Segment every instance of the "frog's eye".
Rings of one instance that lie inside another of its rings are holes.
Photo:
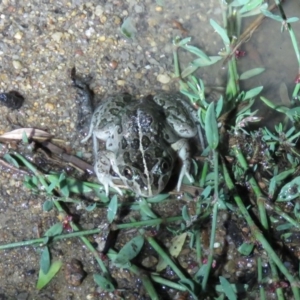
[[[168,160],[164,159],[163,159],[160,165],[161,171],[164,172],[168,171],[170,168],[170,164]]]
[[[133,176],[132,170],[128,167],[125,167],[123,170],[123,174],[127,179],[131,180]]]

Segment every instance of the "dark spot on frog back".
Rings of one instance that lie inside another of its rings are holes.
[[[129,152],[124,152],[123,157],[125,165],[126,164],[131,164],[131,160]]]
[[[128,146],[128,144],[125,138],[123,137],[122,137],[120,145],[122,150],[125,150]]]
[[[142,145],[143,149],[147,149],[151,143],[151,140],[147,137],[149,136],[143,135],[142,140]]]
[[[128,155],[124,156],[124,160],[126,164],[126,161],[129,165],[129,163],[135,168],[139,170],[143,170],[144,166],[143,165],[143,156],[141,152],[141,151],[137,150],[139,151],[132,152],[132,150],[130,155],[128,152]]]
[[[109,109],[109,113],[114,116],[118,116],[120,113],[120,109],[118,108],[113,107]]]
[[[158,163],[158,160],[155,155],[154,157],[152,154],[146,152],[144,155],[146,163],[147,170],[150,171],[152,170],[154,166]]]
[[[153,124],[153,119],[152,115],[144,111],[140,111],[138,115],[139,117],[139,123],[141,127],[143,132],[146,131],[146,132],[150,129],[152,122]]]
[[[140,145],[139,139],[133,139],[131,143],[132,144],[130,144],[132,149],[137,150],[139,149]]]
[[[162,157],[163,155],[164,149],[160,147],[155,147],[154,150],[154,156],[157,157]]]
[[[93,117],[92,121],[94,126],[96,126],[97,122],[98,124],[99,116],[99,111],[96,111],[93,116]],[[102,119],[100,123],[102,126],[107,124],[107,120],[106,119]]]

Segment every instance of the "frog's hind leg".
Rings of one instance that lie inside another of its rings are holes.
[[[93,133],[93,151],[95,160],[97,161],[97,159],[98,153],[97,155],[99,148],[99,146],[97,137],[95,133]]]
[[[94,168],[96,174],[99,181],[104,187],[104,189],[106,193],[107,196],[109,192],[109,187],[111,187],[115,189],[120,195],[123,195],[122,191],[113,183],[112,178],[113,178],[111,174],[110,173],[111,166],[113,165],[113,161],[115,160],[115,156],[113,152],[107,151],[98,151],[97,153],[96,160]]]
[[[87,135],[84,139],[81,140],[81,143],[86,143],[92,135],[93,133],[94,128],[93,124],[91,124],[89,130],[88,134]]]
[[[184,175],[186,175],[190,182],[193,183],[194,179],[190,173],[189,174],[191,162],[190,155],[190,148],[188,143],[186,139],[181,139],[176,142],[177,143],[172,144],[172,148],[176,151],[177,151],[178,155],[182,162],[182,166],[180,172],[177,185],[177,191],[180,191],[181,186]]]

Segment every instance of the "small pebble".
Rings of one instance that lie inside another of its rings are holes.
[[[116,25],[120,25],[121,23],[121,18],[117,16],[115,16],[114,19],[114,24]]]
[[[125,80],[117,80],[117,85],[121,86],[125,86],[126,83]]]
[[[108,38],[106,41],[107,44],[115,44],[115,40],[112,38]]]
[[[169,83],[171,78],[166,74],[159,74],[157,77],[157,81],[158,81],[163,84],[165,84]]]
[[[124,69],[124,73],[125,75],[129,75],[130,73],[130,67],[129,69],[128,67]]]
[[[142,13],[144,10],[143,6],[139,5],[135,5],[134,8],[135,12],[138,13]]]
[[[88,37],[91,37],[95,32],[94,28],[91,27],[85,31],[85,35]]]
[[[83,267],[81,261],[78,260],[73,258],[72,260],[65,265],[65,278],[68,283],[69,284],[73,286],[79,286],[86,275],[86,273],[83,269]]]
[[[158,262],[158,259],[154,256],[148,256],[150,257],[146,257],[145,260],[144,258],[141,264],[145,267],[148,268],[152,268],[156,266]]]
[[[17,32],[14,36],[15,39],[20,40],[22,39],[23,35],[23,33],[19,31],[20,32]]]
[[[135,73],[134,76],[136,79],[141,79],[143,76],[143,74],[141,73]]]
[[[59,43],[61,39],[63,35],[63,33],[62,32],[56,32],[51,35],[51,36],[54,41],[58,43],[58,41]]]
[[[182,33],[186,34],[189,32],[183,27],[182,23],[181,23],[178,21],[174,19],[171,21],[172,26],[177,29],[181,31]]]
[[[160,6],[156,6],[155,10],[158,12],[160,12],[164,9]]]
[[[84,55],[84,51],[83,53],[82,49],[79,49],[79,48],[75,50],[75,55],[82,56]]]
[[[9,81],[9,78],[7,74],[5,73],[0,73],[0,81],[1,83],[5,83]]]
[[[17,69],[21,69],[23,67],[20,61],[14,60],[12,63],[14,68]]]
[[[103,25],[107,20],[107,17],[105,15],[101,15],[100,17],[100,21]]]
[[[26,292],[22,292],[18,294],[16,298],[18,300],[25,300],[29,299],[29,294]]]
[[[95,9],[95,14],[98,18],[99,17],[103,14],[104,10],[102,7],[103,6],[97,5]]]
[[[114,71],[118,66],[118,62],[114,60],[112,60],[109,64],[109,65]]]
[[[45,109],[49,111],[53,111],[54,109],[54,104],[48,102],[46,103],[45,104]]]

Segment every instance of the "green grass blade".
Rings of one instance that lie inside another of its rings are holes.
[[[211,149],[216,149],[219,143],[219,137],[217,121],[216,119],[214,106],[214,102],[211,102],[207,110],[205,118],[205,131],[208,143]]]
[[[260,74],[263,72],[264,72],[265,68],[256,68],[249,70],[241,74],[239,79],[241,80],[245,80]]]

